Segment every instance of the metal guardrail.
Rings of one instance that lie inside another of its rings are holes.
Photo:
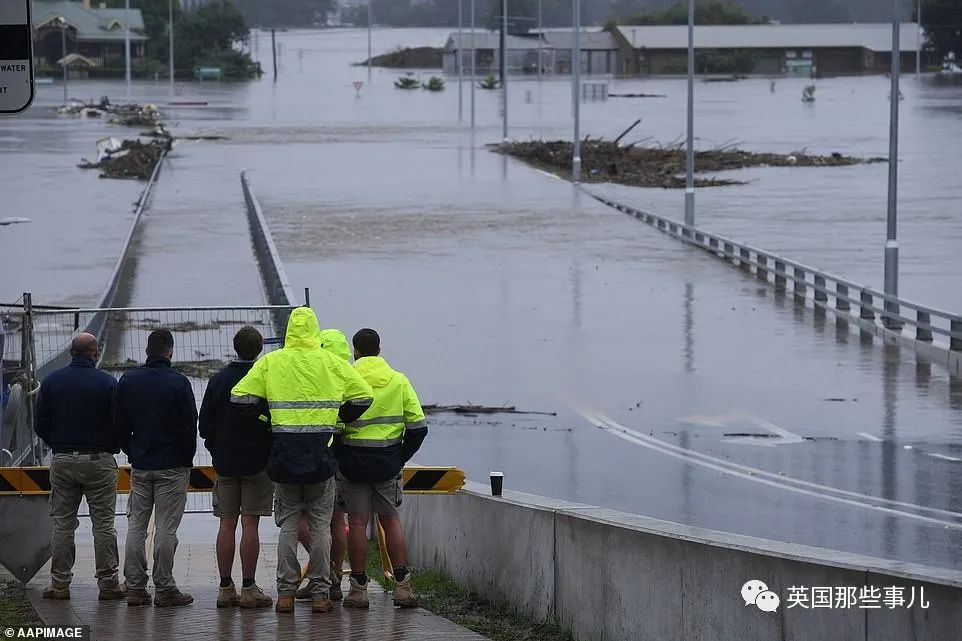
[[[683,223],[623,204],[582,188],[584,192],[601,203],[633,216],[665,233],[726,260],[744,270],[755,274],[759,279],[773,283],[776,289],[787,291],[791,280],[791,290],[794,296],[810,300],[817,306],[834,310],[842,314],[851,315],[890,331],[901,333],[906,325],[914,328],[913,340],[931,345],[937,337],[945,342],[950,352],[962,352],[962,315],[924,305],[889,295],[872,288],[743,243],[696,228],[686,227]]]
[[[241,172],[240,178],[245,200],[248,220],[256,258],[259,266],[268,302],[272,305],[289,306],[296,305],[296,297],[264,217],[262,208],[251,188],[245,172]],[[283,335],[289,313],[279,312],[275,314],[274,321],[279,334]]]

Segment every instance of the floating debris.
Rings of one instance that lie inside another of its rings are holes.
[[[16,224],[28,223],[32,222],[32,219],[23,217],[5,217],[0,219],[0,226],[4,226]]]
[[[404,76],[395,80],[394,84],[397,89],[407,90],[411,90],[420,88],[421,84],[417,79],[411,76]]]
[[[533,411],[519,410],[514,406],[486,406],[466,404],[467,405],[448,405],[426,404],[421,406],[425,413],[447,413],[470,414],[520,414],[533,415],[556,416],[556,412]]]
[[[152,174],[163,153],[171,149],[171,138],[159,138],[145,143],[135,139],[120,141],[114,137],[98,141],[98,161],[93,163],[85,159],[77,166],[83,169],[98,169],[102,171],[100,178],[107,178],[148,180]]]
[[[115,104],[110,102],[109,97],[104,96],[96,103],[85,103],[76,99],[57,109],[58,114],[79,117],[95,117],[112,116],[108,122],[125,126],[143,126],[152,127],[157,124],[160,115],[156,106],[152,104],[143,105],[134,103],[122,104]]]
[[[190,378],[204,379],[209,377],[227,365],[227,362],[216,359],[204,359],[206,360],[186,361],[173,361],[170,366],[175,370]],[[112,372],[121,372],[141,366],[143,364],[130,358],[122,362],[106,363],[100,363],[100,369]]]
[[[684,147],[680,145],[660,147],[639,147],[632,144],[623,146],[613,141],[584,139],[581,149],[584,182],[613,182],[632,186],[658,188],[684,188],[686,182],[684,177],[686,156]],[[859,158],[836,153],[825,155],[809,154],[803,150],[787,154],[751,152],[728,146],[711,150],[695,151],[695,172],[717,172],[754,167],[832,167],[881,162],[886,162],[886,158]],[[570,177],[572,158],[572,143],[568,141],[519,141],[490,145],[493,151],[518,158],[534,166],[566,178]],[[706,187],[744,184],[744,181],[725,178],[695,178],[696,187]]]
[[[432,76],[429,81],[423,84],[422,87],[423,89],[436,92],[443,91],[445,86],[444,81],[441,77],[436,76]]]

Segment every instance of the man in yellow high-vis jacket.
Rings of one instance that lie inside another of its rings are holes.
[[[330,578],[330,525],[334,504],[336,462],[328,444],[339,423],[357,420],[372,401],[373,391],[368,383],[344,360],[321,348],[320,329],[315,315],[308,307],[294,309],[288,320],[284,348],[262,356],[230,392],[233,403],[255,403],[266,398],[270,409],[272,438],[267,470],[275,484],[275,521],[281,529],[278,541],[277,612],[293,612],[295,591],[301,579],[296,552],[298,525],[302,513],[308,518],[310,536],[308,581],[313,588],[312,611],[329,612],[333,607],[329,598]]]
[[[351,566],[350,592],[343,602],[345,607],[368,608],[366,565],[367,545],[365,530],[371,513],[377,514],[385,532],[387,546],[397,584],[394,594],[394,605],[401,607],[417,607],[417,600],[411,586],[411,576],[407,567],[404,534],[398,511],[402,499],[401,472],[403,465],[417,452],[428,431],[423,411],[415,391],[405,375],[392,369],[380,355],[380,338],[373,329],[362,329],[354,335],[355,368],[374,391],[374,402],[359,419],[347,422],[345,431],[336,438],[334,450],[338,461],[337,504],[349,514],[348,550]]]

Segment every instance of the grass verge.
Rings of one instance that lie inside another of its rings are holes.
[[[23,587],[16,583],[0,580],[0,629],[16,626],[36,625],[43,624],[30,602]]]
[[[536,622],[503,604],[494,603],[472,593],[446,574],[431,570],[419,570],[413,574],[412,584],[422,608],[495,641],[573,641],[571,634],[557,621]],[[367,569],[368,576],[382,584],[386,590],[393,589],[393,583],[385,580],[381,571],[379,552],[376,542],[370,542],[369,547]]]

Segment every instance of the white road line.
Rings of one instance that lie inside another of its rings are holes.
[[[762,470],[726,461],[668,443],[632,430],[601,414],[586,409],[574,408],[578,413],[598,427],[624,440],[703,467],[772,487],[875,511],[884,512],[950,528],[962,530],[962,523],[935,518],[874,504],[867,501],[896,506],[962,519],[962,513],[953,512],[925,506],[880,498],[778,475]],[[813,491],[795,485],[810,487],[820,491]],[[842,496],[851,496],[861,500],[849,499]]]
[[[924,452],[926,455],[943,460],[954,462],[962,462],[962,459],[955,457],[937,453]]]
[[[870,433],[864,432],[858,432],[857,435],[867,440],[875,442],[881,442],[884,440]]]

